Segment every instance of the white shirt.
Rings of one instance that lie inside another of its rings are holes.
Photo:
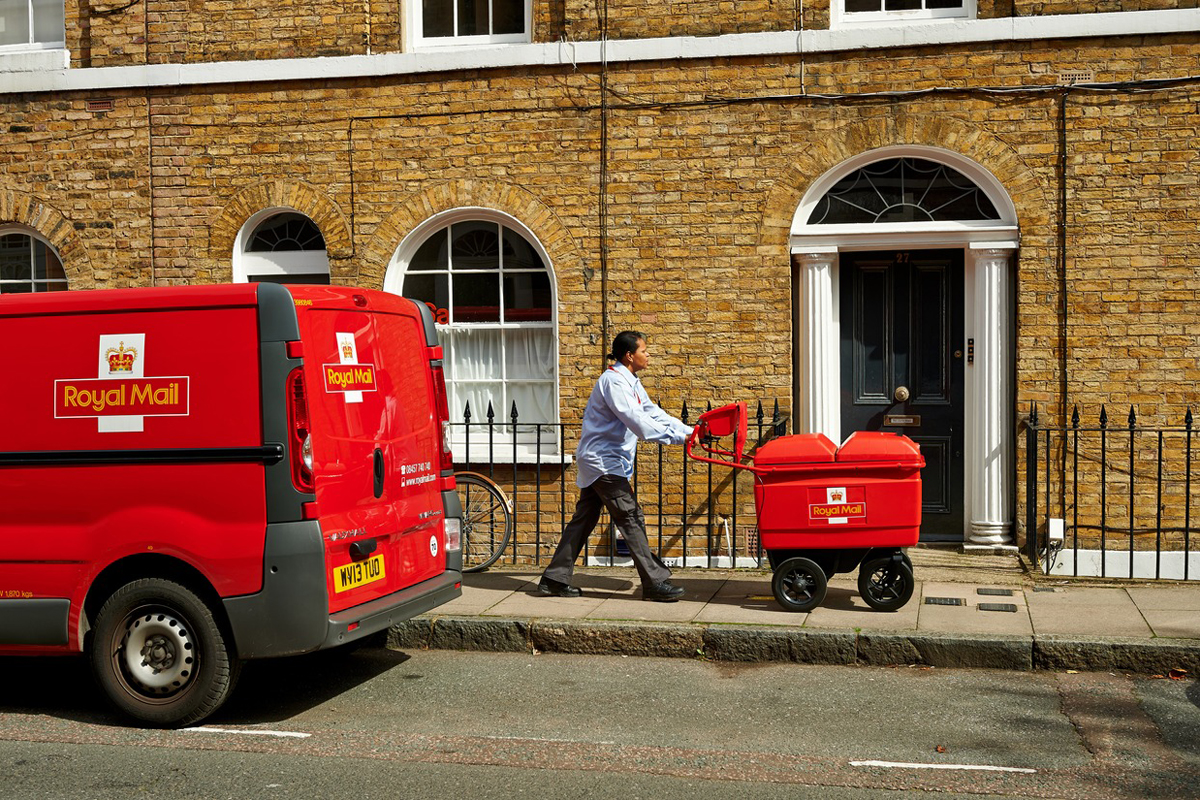
[[[603,475],[618,475],[628,478],[632,477],[637,440],[681,445],[691,435],[693,428],[672,417],[651,401],[639,379],[624,365],[616,364],[605,371],[597,381],[584,411],[580,441],[576,451],[577,485],[581,488],[589,486]]]

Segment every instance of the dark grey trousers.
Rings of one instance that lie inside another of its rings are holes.
[[[671,572],[651,550],[646,533],[644,517],[627,478],[606,474],[581,491],[574,515],[563,531],[559,544],[544,574],[546,578],[564,583],[569,582],[575,563],[586,541],[598,522],[602,508],[607,508],[616,527],[623,535],[644,587],[659,583],[671,577]]]

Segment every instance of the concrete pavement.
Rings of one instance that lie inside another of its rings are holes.
[[[465,576],[462,597],[429,614],[391,628],[390,643],[393,647],[659,656],[747,662],[779,662],[1067,670],[1110,670],[1137,673],[1200,677],[1200,582],[1067,579],[1030,574],[1016,554],[980,555],[933,548],[911,548],[917,586],[908,604],[892,614],[873,611],[859,597],[855,573],[833,577],[824,603],[809,613],[786,613],[772,598],[770,571],[676,569],[672,581],[688,590],[684,599],[673,604],[641,601],[637,576],[632,567],[580,567],[573,582],[584,590],[581,598],[546,598],[536,594],[540,568],[504,566]]]

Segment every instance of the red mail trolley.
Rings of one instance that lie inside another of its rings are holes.
[[[830,576],[859,569],[858,588],[865,602],[875,610],[894,611],[907,604],[914,590],[912,563],[902,549],[917,544],[921,520],[921,469],[925,464],[918,445],[900,433],[858,430],[839,447],[822,434],[799,434],[774,438],[761,445],[752,457],[746,454],[747,418],[745,402],[738,402],[703,413],[686,447],[688,456],[696,460],[746,470],[754,475],[759,537],[773,570],[772,590],[775,598],[787,611],[808,612],[823,602]],[[724,449],[717,441],[732,435],[732,449]]]

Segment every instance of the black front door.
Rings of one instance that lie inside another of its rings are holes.
[[[927,465],[922,472],[923,512],[921,541],[954,541],[963,539],[963,341],[964,271],[962,250],[844,253],[840,259],[839,280],[841,345],[842,437],[856,430],[888,430],[905,434],[919,444]]]

